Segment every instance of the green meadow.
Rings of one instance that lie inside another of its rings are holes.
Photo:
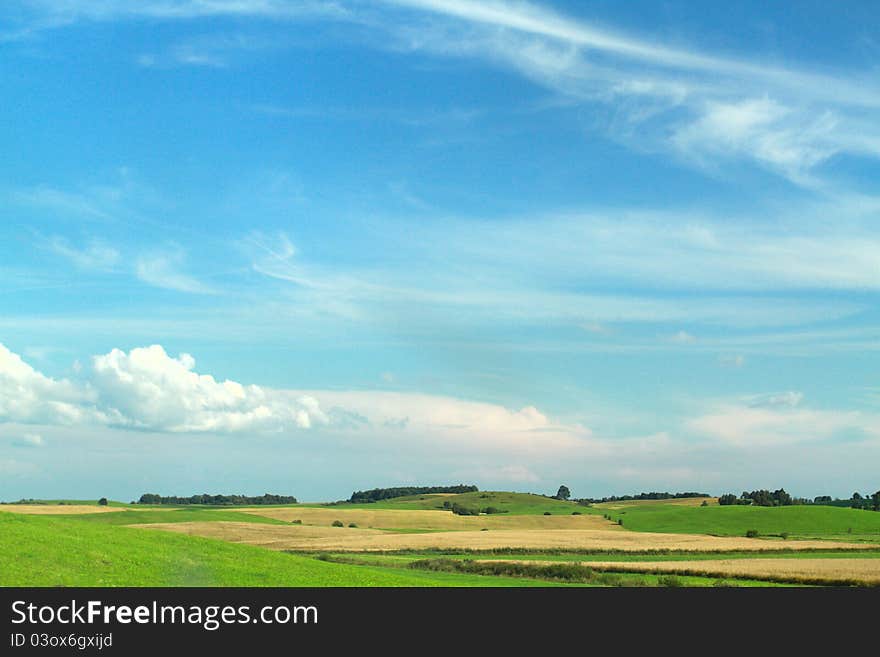
[[[455,503],[465,507],[478,509],[492,507],[512,515],[542,515],[546,513],[568,515],[577,512],[584,514],[602,514],[600,510],[571,502],[529,493],[490,491],[480,491],[447,495],[425,494],[394,498],[377,502],[353,504],[349,503],[334,504],[333,507],[344,508],[427,510],[442,510],[444,502]]]
[[[66,517],[29,516],[0,512],[0,554],[4,555],[0,575],[0,586],[28,586],[45,587],[68,586],[343,586],[347,587],[408,586],[547,586],[547,582],[528,579],[499,578],[477,575],[406,570],[397,568],[333,563],[310,557],[270,551],[263,548],[158,531],[146,530]]]
[[[848,508],[815,505],[772,507],[742,506],[682,506],[662,505],[633,506],[608,512],[614,521],[620,520],[625,528],[633,531],[650,532],[704,534],[723,536],[743,536],[750,530],[756,530],[759,536],[774,538],[787,534],[789,538],[832,538],[838,540],[880,542],[880,513]]]
[[[617,509],[595,508],[528,493],[483,492],[452,495],[419,495],[368,504],[331,504],[332,509],[432,510],[438,514],[452,513],[442,505],[447,501],[471,508],[494,507],[512,516],[602,514],[622,522],[622,527],[608,526],[610,531],[652,532],[744,536],[749,530],[757,531],[756,551],[765,540],[778,544],[787,537],[793,546],[798,538],[829,539],[865,544],[864,548],[763,551],[717,552],[647,550],[640,552],[528,549],[478,550],[426,549],[381,553],[348,552],[326,554],[272,550],[257,546],[137,526],[151,523],[230,522],[288,526],[292,523],[246,512],[234,507],[128,505],[110,501],[119,510],[99,512],[97,502],[65,500],[66,504],[94,505],[97,510],[57,508],[57,513],[30,515],[16,512],[11,504],[0,513],[0,586],[394,586],[716,586],[730,583],[709,574],[683,571],[677,575],[615,571],[611,562],[782,559],[862,560],[861,569],[868,569],[866,584],[877,579],[872,567],[863,561],[876,559],[880,571],[880,513],[837,507],[815,506],[768,507],[631,503]],[[797,580],[750,579],[745,575],[737,575],[736,586],[797,585]],[[589,561],[607,563],[600,568],[590,568]]]

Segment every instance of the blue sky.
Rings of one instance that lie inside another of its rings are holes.
[[[552,493],[563,482],[579,497],[657,489],[724,492],[778,485],[803,496],[875,490],[880,450],[880,384],[877,380],[880,272],[880,82],[880,9],[872,2],[778,4],[655,2],[540,3],[451,0],[336,2],[269,0],[15,0],[0,10],[0,497],[135,497],[144,492],[279,492],[310,499],[337,499],[366,486],[445,482]]]

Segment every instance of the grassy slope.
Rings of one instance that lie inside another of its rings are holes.
[[[153,523],[168,523],[202,521],[219,521],[252,522],[268,524],[288,524],[282,521],[261,516],[223,509],[217,509],[194,507],[171,510],[154,510],[122,511],[110,513],[103,513],[62,516],[71,520],[108,525],[129,525]]]
[[[633,531],[706,534],[729,536],[741,536],[751,529],[757,530],[760,535],[777,536],[787,531],[791,537],[831,537],[844,540],[862,539],[880,542],[880,513],[844,508],[820,506],[755,507],[749,506],[725,506],[691,507],[667,505],[645,505],[610,512],[613,519],[622,518],[624,527]]]
[[[521,586],[547,585],[540,582],[478,576],[412,571],[390,568],[329,563],[306,557],[274,552],[256,547],[194,537],[57,517],[0,514],[0,585],[7,586]]]
[[[367,504],[343,504],[334,506],[344,508],[429,510],[442,509],[445,501],[472,508],[483,508],[491,506],[504,510],[513,515],[541,515],[547,512],[556,515],[570,515],[574,510],[586,514],[602,512],[574,503],[527,493],[481,491],[451,495],[422,495],[403,497]]]

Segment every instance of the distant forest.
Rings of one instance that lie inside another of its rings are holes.
[[[880,491],[863,495],[856,492],[848,499],[833,499],[828,495],[814,497],[813,499],[793,497],[783,489],[772,491],[762,489],[749,492],[744,490],[739,497],[732,492],[719,496],[719,505],[783,506],[796,505],[816,505],[846,507],[874,511],[880,511]]]
[[[239,495],[215,495],[203,494],[186,497],[176,496],[164,496],[148,493],[141,496],[138,503],[160,505],[164,504],[183,505],[259,505],[292,504],[297,503],[297,499],[293,496],[266,494],[254,497]]]
[[[451,486],[409,487],[378,488],[365,491],[359,491],[353,492],[349,500],[350,503],[370,503],[393,498],[415,495],[445,493],[457,494],[462,493],[476,492],[480,489],[474,485],[455,485]]]
[[[637,500],[661,500],[672,499],[695,498],[708,498],[712,496],[706,493],[690,492],[671,493],[667,492],[645,492],[632,495],[614,496],[599,498],[581,498],[574,501],[587,504]]]

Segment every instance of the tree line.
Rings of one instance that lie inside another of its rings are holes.
[[[137,503],[159,505],[165,504],[182,505],[259,505],[292,504],[297,503],[297,499],[293,496],[270,494],[266,494],[259,496],[229,495],[217,495],[203,494],[186,497],[180,496],[162,496],[151,493],[146,493],[141,496]]]
[[[460,484],[451,486],[394,487],[386,488],[377,488],[365,491],[357,491],[353,492],[349,500],[350,503],[371,503],[387,499],[415,495],[445,493],[454,493],[452,494],[475,492],[479,490],[477,486]]]
[[[732,492],[719,496],[719,505],[747,505],[771,507],[776,506],[803,505],[817,505],[845,507],[875,511],[880,511],[880,490],[871,495],[856,492],[848,499],[833,498],[827,495],[817,496],[812,499],[793,497],[781,488],[772,492],[765,489],[761,489],[749,492],[745,490],[738,496]]]
[[[575,501],[588,504],[599,503],[638,500],[660,500],[671,499],[694,498],[707,498],[711,497],[709,494],[696,492],[682,492],[678,493],[660,492],[644,492],[632,495],[611,496],[600,498],[580,498]],[[557,498],[562,499],[557,493]]]

